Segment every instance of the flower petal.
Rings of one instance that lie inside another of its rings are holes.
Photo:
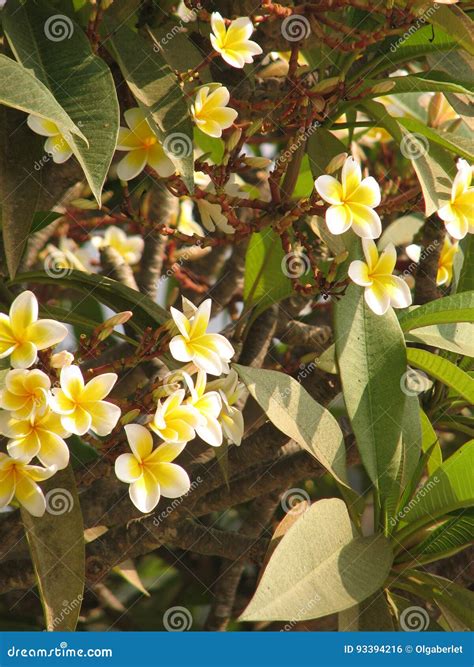
[[[2,476],[0,472],[0,509],[10,504],[10,503],[13,498],[15,490],[15,479],[13,474],[9,474]]]
[[[176,336],[170,340],[169,346],[170,352],[174,359],[178,361],[187,362],[191,361],[193,357],[193,353],[186,340],[181,336]]]
[[[165,178],[171,176],[176,172],[176,168],[171,159],[167,156],[159,143],[157,143],[149,148],[147,161],[149,166],[150,166],[157,172],[160,177]]]
[[[128,151],[138,149],[143,147],[143,144],[140,138],[131,130],[120,126],[117,142],[116,150],[124,151]]]
[[[348,206],[342,205],[333,205],[327,209],[325,218],[327,226],[330,232],[335,235],[342,234],[350,228],[352,221],[351,211]]]
[[[89,413],[81,407],[76,407],[72,413],[61,416],[61,423],[66,430],[77,435],[84,435],[91,427],[92,419]]]
[[[36,517],[40,517],[44,515],[46,508],[46,502],[43,493],[38,485],[26,476],[22,476],[17,483],[15,491],[15,496],[19,503],[32,515]]]
[[[101,436],[105,436],[110,434],[116,425],[121,415],[121,408],[114,404],[106,401],[96,401],[85,404],[85,408],[89,413],[91,417],[91,422],[90,429],[98,435]]]
[[[93,378],[86,384],[83,391],[82,390],[81,400],[86,402],[91,401],[100,401],[108,395],[114,386],[118,378],[117,373],[104,373]]]
[[[139,463],[133,454],[129,453],[119,455],[115,462],[115,474],[118,479],[126,483],[132,483],[138,480],[142,474],[142,469]]]
[[[28,327],[27,334],[29,340],[34,343],[38,350],[42,350],[50,347],[64,340],[68,334],[67,327],[63,324],[51,319],[42,319],[33,323]]]
[[[133,179],[143,171],[147,162],[148,155],[148,151],[144,149],[137,149],[129,152],[117,165],[117,175],[120,180],[129,181]]]
[[[82,394],[84,387],[84,382],[81,370],[78,366],[72,365],[61,369],[60,378],[61,387],[66,397],[74,401],[79,400]]]
[[[349,156],[345,161],[342,170],[341,177],[342,183],[343,199],[347,201],[351,200],[352,195],[361,183],[361,170],[360,165],[353,157]]]
[[[365,300],[370,309],[377,315],[383,315],[388,309],[390,305],[390,298],[388,293],[383,284],[378,281],[374,281],[372,286],[365,288],[364,294]]]
[[[196,432],[199,437],[205,442],[210,445],[214,447],[219,447],[222,443],[223,437],[221,425],[217,419],[212,417],[207,417],[205,425],[200,425],[196,427]]]
[[[143,475],[136,481],[130,484],[129,491],[130,498],[135,506],[143,513],[150,513],[157,505],[160,498],[160,485],[151,473],[144,469]]]
[[[55,433],[48,431],[41,431],[40,443],[41,443],[40,449],[37,455],[38,458],[43,465],[47,467],[56,467],[58,471],[66,468],[69,462],[69,450],[67,445],[61,437]]]
[[[383,282],[389,296],[391,306],[395,308],[406,308],[411,305],[412,299],[410,290],[406,282],[401,278],[397,276],[388,276],[383,278]]]
[[[352,281],[356,284],[362,286],[369,286],[372,284],[372,280],[369,276],[368,271],[368,267],[366,263],[359,260],[354,260],[350,265],[348,270],[348,274]]]
[[[187,338],[190,332],[192,327],[190,322],[188,318],[181,312],[175,308],[171,306],[170,311],[173,320],[181,334],[186,338]]]
[[[54,122],[41,117],[30,114],[27,118],[27,124],[32,131],[42,136],[50,137],[56,135],[60,133],[58,126]]]
[[[365,178],[351,195],[350,202],[358,203],[370,207],[375,207],[379,205],[381,201],[381,195],[380,188],[376,180],[372,177]]]
[[[26,331],[30,324],[36,321],[38,316],[38,303],[34,293],[28,290],[21,293],[13,302],[10,308],[9,314],[11,327],[15,335],[19,336]]]
[[[377,238],[381,235],[382,229],[381,221],[379,215],[371,208],[362,204],[350,203],[349,205],[352,216],[352,228],[355,233],[362,238],[371,239]]]
[[[384,249],[379,258],[374,268],[374,272],[378,275],[386,275],[391,276],[394,270],[397,260],[397,255],[395,247],[393,243],[389,243]]]
[[[327,175],[319,176],[315,181],[315,186],[318,193],[325,201],[336,206],[342,204],[342,187],[338,180],[331,176]]]
[[[16,346],[12,352],[10,361],[13,368],[28,368],[34,364],[37,358],[37,347],[31,342],[28,341]]]
[[[182,467],[176,464],[170,463],[161,463],[156,466],[153,466],[153,473],[158,481],[163,496],[169,498],[176,498],[180,497],[188,492],[190,488],[190,480],[188,475]]]
[[[185,443],[177,443],[169,442],[159,445],[146,459],[146,465],[161,463],[169,463],[179,456],[185,447]]]
[[[153,439],[151,434],[148,429],[141,425],[137,424],[126,424],[124,427],[129,445],[133,453],[139,462],[143,461],[151,454],[153,447]]]
[[[379,254],[375,243],[372,239],[368,239],[362,238],[362,246],[365,257],[370,275],[373,272],[379,260]]]

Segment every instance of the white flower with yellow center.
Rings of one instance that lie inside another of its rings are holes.
[[[7,450],[13,458],[30,460],[36,456],[45,467],[55,466],[58,470],[65,468],[69,461],[69,449],[63,439],[71,435],[62,425],[60,416],[48,409],[46,413],[33,415],[26,419],[17,419],[4,412],[0,413],[0,433],[10,439],[7,445]]]
[[[116,149],[120,151],[128,151],[128,155],[117,164],[117,174],[120,180],[129,181],[139,175],[147,165],[156,171],[158,175],[164,178],[170,176],[175,173],[176,169],[173,163],[165,153],[158,138],[149,124],[142,109],[138,108],[133,108],[125,111],[124,115],[128,128],[120,127]]]
[[[231,108],[227,107],[230,97],[229,91],[223,86],[219,86],[212,89],[208,86],[204,86],[199,89],[197,93],[193,104],[191,110],[195,123],[202,132],[212,137],[221,138],[223,130],[229,128],[234,122],[238,115],[237,111]]]
[[[234,349],[228,340],[220,334],[207,332],[211,311],[211,299],[206,299],[197,309],[189,300],[183,301],[183,309],[188,308],[189,317],[174,308],[170,309],[173,320],[179,331],[179,335],[174,336],[170,342],[170,350],[173,357],[177,360],[183,362],[192,362],[201,370],[211,375],[218,375],[229,372],[229,362],[234,354]]]
[[[187,198],[181,201],[180,208],[180,212],[177,225],[177,230],[181,233],[187,236],[191,236],[195,235],[203,238],[205,234],[200,224],[193,219],[193,201]]]
[[[117,380],[117,375],[113,373],[102,374],[95,377],[85,384],[80,368],[74,365],[61,368],[60,379],[60,388],[53,389],[53,394],[50,400],[52,409],[61,416],[62,425],[68,431],[77,435],[83,435],[90,430],[101,436],[109,435],[116,425],[121,413],[120,407],[103,400],[111,391]]]
[[[210,38],[214,50],[219,53],[226,62],[233,67],[238,68],[243,68],[245,63],[252,63],[254,56],[262,54],[262,48],[256,43],[249,39],[255,29],[249,17],[240,17],[232,21],[226,29],[225,21],[217,11],[211,14],[211,23],[212,31]]]
[[[374,242],[369,239],[362,239],[362,245],[366,262],[358,260],[353,261],[349,267],[349,276],[355,284],[365,287],[364,297],[367,304],[372,311],[378,315],[383,315],[389,307],[400,308],[408,307],[412,302],[411,294],[408,286],[402,278],[392,275],[397,259],[396,251],[393,244],[388,244],[380,256]]]
[[[216,391],[206,391],[206,386],[207,378],[206,373],[202,371],[198,371],[195,382],[189,374],[183,373],[190,395],[186,400],[187,404],[191,405],[196,409],[203,419],[203,423],[198,425],[195,429],[198,436],[205,442],[212,446],[217,447],[222,444],[222,429],[219,423],[218,418],[221,412],[222,402],[220,394]]]
[[[167,442],[180,443],[186,443],[194,438],[196,429],[199,425],[203,424],[204,420],[193,406],[185,403],[185,389],[178,389],[163,401],[158,401],[157,408],[154,417],[149,426],[161,439]]]
[[[242,413],[235,405],[244,392],[245,388],[244,384],[240,382],[236,371],[232,368],[227,377],[208,383],[207,388],[212,390],[216,389],[220,392],[222,401],[222,408],[219,419],[224,434],[230,442],[240,446],[244,432],[244,421]]]
[[[472,177],[472,168],[465,159],[460,159],[457,163],[457,167],[458,171],[453,181],[450,202],[445,205],[438,210],[438,215],[444,222],[448,233],[454,238],[458,240],[462,239],[469,233],[474,233],[474,187],[471,187]]]
[[[436,283],[439,286],[446,285],[447,287],[451,283],[453,275],[453,264],[455,256],[459,249],[458,241],[453,243],[449,237],[445,235],[445,239],[439,256]],[[418,263],[420,260],[422,248],[416,244],[410,244],[405,249],[407,256],[414,261]]]
[[[0,453],[0,508],[9,505],[14,497],[28,512],[34,516],[40,517],[45,513],[46,505],[44,494],[36,482],[43,481],[53,476],[56,472],[56,468],[42,468],[38,466],[29,465],[29,461],[12,458],[4,453]]]
[[[317,178],[315,182],[315,187],[322,199],[332,205],[327,209],[325,219],[330,232],[336,235],[342,234],[351,227],[358,236],[367,239],[374,239],[379,237],[382,230],[381,221],[377,213],[373,209],[380,204],[381,198],[379,186],[373,177],[362,178],[360,164],[353,158],[348,156],[342,168],[341,182],[329,175],[324,175]]]
[[[104,236],[92,236],[91,241],[95,247],[110,247],[116,250],[126,263],[130,265],[136,264],[140,261],[144,247],[144,239],[138,235],[127,236],[123,230],[118,227],[112,225],[106,229]]]
[[[28,368],[36,362],[38,350],[46,349],[62,341],[68,334],[67,328],[62,324],[50,319],[38,319],[38,303],[34,294],[30,291],[25,291],[16,298],[11,305],[8,315],[0,312],[0,359],[10,356],[11,365],[15,368]]]
[[[49,120],[30,114],[27,118],[27,123],[31,130],[37,134],[47,137],[44,147],[45,152],[51,155],[54,162],[58,164],[64,163],[72,156],[73,152],[69,144],[55,123]]]
[[[5,387],[0,392],[0,408],[11,412],[12,416],[18,419],[25,419],[35,414],[43,414],[47,409],[51,386],[51,382],[48,376],[43,372],[37,369],[32,370],[20,369],[15,369],[8,372],[5,378]]]
[[[146,428],[137,424],[129,424],[124,427],[132,453],[126,453],[119,456],[115,463],[115,473],[119,480],[129,484],[129,494],[132,502],[142,513],[150,513],[157,505],[161,496],[168,498],[177,498],[187,493],[190,488],[190,480],[185,470],[180,466],[171,462],[181,453],[186,444],[168,443],[162,444],[153,450],[153,441],[152,436]]]

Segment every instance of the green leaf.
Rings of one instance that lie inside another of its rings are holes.
[[[422,431],[422,449],[424,454],[428,454],[427,465],[428,474],[432,475],[437,468],[442,464],[443,460],[442,452],[437,435],[426,413],[420,408],[420,419]]]
[[[296,260],[291,256],[285,256],[279,236],[270,227],[260,232],[252,234],[246,253],[244,279],[244,302],[246,308],[255,308],[254,317],[273,304],[291,295],[293,291],[290,279],[284,272],[288,265],[292,266],[291,262]],[[303,271],[306,266],[303,261],[301,265]]]
[[[409,363],[422,370],[448,386],[470,403],[474,403],[474,379],[450,361],[442,357],[421,349],[407,348],[407,358]]]
[[[397,118],[398,122],[412,134],[420,134],[426,137],[428,140],[437,144],[453,153],[471,161],[474,160],[474,154],[472,140],[464,138],[458,134],[446,131],[442,132],[428,126],[422,122],[412,118]]]
[[[19,275],[8,284],[28,283],[47,284],[75,290],[96,298],[96,300],[117,312],[129,310],[133,311],[133,316],[129,322],[138,332],[149,326],[155,329],[170,319],[169,313],[143,294],[131,289],[112,279],[94,274],[88,274],[81,271],[72,270],[65,276],[55,277],[39,271],[31,272]]]
[[[59,41],[48,39],[48,31],[45,26],[53,26],[58,19],[56,11],[44,2],[38,3],[9,0],[2,13],[4,30],[15,56],[28,69],[49,89],[73,121],[82,131],[89,145],[71,135],[68,141],[83,170],[92,191],[100,207],[102,189],[115,149],[119,123],[119,107],[112,75],[104,61],[93,54],[89,41],[80,27],[69,18],[65,28],[68,32],[68,37]]]
[[[343,143],[328,130],[322,127],[320,127],[310,135],[307,145],[307,153],[309,160],[311,171],[314,179],[326,173],[326,168],[333,157],[339,154],[347,151],[347,146]]]
[[[365,100],[361,105],[362,109],[366,111],[370,118],[376,121],[382,127],[399,143],[402,141],[402,134],[397,121],[389,113],[383,104],[369,100]]]
[[[454,275],[454,285],[453,289],[457,293],[474,290],[474,272],[472,268],[474,265],[474,234],[469,234],[461,241],[459,251],[455,256],[453,269]]]
[[[299,621],[322,617],[332,613],[343,611],[366,599],[383,585],[391,567],[393,556],[389,541],[381,535],[358,537],[349,517],[345,503],[338,499],[326,499],[314,504],[291,526],[274,551],[260,581],[255,594],[239,620],[248,621],[260,620],[265,621],[278,620]]]
[[[421,562],[426,563],[448,557],[456,553],[474,541],[474,510],[470,509],[454,516],[451,516],[445,521],[432,530],[427,538],[415,546],[415,548],[410,550],[410,554],[416,555]]]
[[[168,154],[179,170],[190,193],[194,191],[193,127],[186,99],[175,75],[160,52],[151,42],[144,39],[125,24],[116,27],[112,22],[106,22],[109,29],[113,31],[109,44],[127,83],[134,96],[147,113],[162,143],[169,147]]]
[[[397,77],[391,77],[386,79],[368,80],[365,83],[365,88],[364,92],[369,96],[376,97],[387,95],[387,92],[383,93],[379,92],[377,93],[368,92],[370,88],[382,83],[391,82],[394,86],[390,89],[389,94],[413,93],[432,92],[447,92],[465,94],[473,94],[472,82],[468,81],[458,81],[444,72],[437,72],[431,71],[426,73],[421,72],[414,75],[409,75]]]
[[[234,364],[234,367],[254,398],[265,412],[272,423],[281,431],[293,439],[318,460],[338,481],[347,486],[345,450],[342,432],[333,416],[313,399],[297,381],[286,374],[270,370],[257,369]]]
[[[53,477],[42,485],[47,501],[47,511],[42,518],[33,517],[22,507],[21,514],[37,579],[46,622],[46,629],[50,631],[74,631],[77,623],[84,591],[85,565],[84,530],[81,510],[71,466],[56,473]]]
[[[429,22],[445,31],[464,49],[472,56],[474,51],[473,25],[470,18],[457,6],[437,5],[436,10],[427,16]]]
[[[0,91],[0,104],[15,108],[26,113],[40,117],[53,122],[59,127],[64,135],[75,134],[85,139],[81,130],[77,127],[46,86],[20,64],[0,53],[0,79],[2,83]]]
[[[383,316],[374,315],[365,302],[363,289],[351,284],[342,299],[335,304],[335,326],[336,352],[345,402],[363,464],[374,485],[380,492],[382,499],[392,495],[399,462],[397,451],[402,429],[405,400],[401,387],[401,379],[406,370],[405,341],[396,317],[391,309]]]
[[[205,154],[209,155],[210,160],[215,164],[221,164],[225,149],[225,145],[223,139],[211,137],[203,133],[199,128],[195,127],[194,130],[194,140],[196,144],[203,152]]]
[[[474,322],[474,291],[470,291],[444,297],[404,312],[400,317],[400,325],[405,332],[427,326],[459,322]]]
[[[53,211],[48,211],[44,212],[43,211],[39,212],[35,212],[33,219],[31,223],[30,234],[34,234],[47,226],[62,216],[64,214]]]
[[[412,332],[406,334],[406,341],[423,344],[453,352],[462,355],[474,356],[474,324],[465,322],[437,325],[433,325],[416,329]]]
[[[183,32],[183,22],[181,19],[171,18],[158,27],[147,28],[155,43],[160,49],[167,63],[172,69],[183,73],[200,66],[208,54],[202,51],[190,38],[189,32]],[[212,82],[212,77],[208,66],[199,69],[199,78],[202,83],[207,83]]]
[[[401,534],[411,533],[419,526],[434,522],[437,518],[455,510],[472,506],[474,502],[474,479],[472,472],[474,461],[474,439],[463,446],[444,462],[428,479],[403,511],[403,522],[411,525],[403,528],[397,535],[397,539],[401,539]]]
[[[429,144],[430,149],[420,137],[403,129],[405,151],[412,155],[411,162],[421,186],[425,204],[425,216],[430,216],[449,201],[454,173],[454,163],[450,154],[436,144]]]
[[[383,590],[379,590],[357,605],[338,614],[338,632],[377,631],[394,631],[393,618]]]

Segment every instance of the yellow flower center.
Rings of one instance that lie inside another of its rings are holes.
[[[145,148],[149,148],[154,145],[156,144],[157,140],[155,136],[149,136],[145,138],[143,144]]]

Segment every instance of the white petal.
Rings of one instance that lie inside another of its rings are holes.
[[[368,267],[366,263],[359,260],[354,260],[350,265],[348,270],[348,274],[352,281],[356,284],[360,286],[369,286],[372,284],[372,280],[368,274]]]
[[[390,305],[390,298],[388,293],[379,282],[374,282],[372,286],[365,288],[364,295],[366,303],[373,312],[378,315],[383,315],[388,309]]]
[[[133,453],[137,459],[137,460],[142,461],[148,457],[152,451],[153,447],[153,439],[151,434],[148,429],[141,425],[137,424],[129,424],[124,426],[128,442]]]
[[[140,479],[130,484],[129,491],[130,498],[136,507],[143,513],[149,513],[155,508],[159,501],[160,497],[160,488],[159,484],[151,474],[145,470]]]
[[[115,462],[115,474],[118,479],[126,483],[132,483],[138,480],[142,474],[142,470],[137,460],[133,454],[125,453],[118,457]]]
[[[158,481],[163,496],[169,498],[176,498],[180,497],[188,492],[190,488],[190,480],[188,475],[182,467],[176,464],[170,463],[162,463],[157,466],[154,466],[154,473]]]
[[[350,228],[352,220],[351,212],[347,206],[341,205],[333,205],[327,209],[325,219],[329,230],[332,234],[337,235],[342,234]]]
[[[319,176],[315,181],[315,186],[319,195],[327,202],[334,205],[338,205],[342,203],[342,187],[338,180],[331,176],[327,175]]]

